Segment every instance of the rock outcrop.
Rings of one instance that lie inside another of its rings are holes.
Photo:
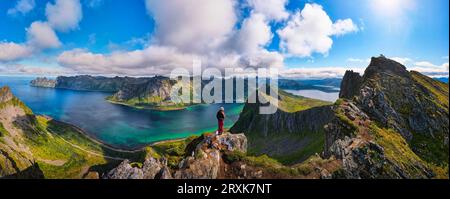
[[[359,89],[362,82],[362,78],[359,73],[358,73],[351,71],[346,71],[346,72],[341,83],[340,91],[339,96],[341,98],[351,99],[354,96],[359,92]]]
[[[448,166],[448,132],[449,128],[448,111],[448,85],[434,80],[419,73],[407,71],[405,66],[382,56],[374,57],[362,77],[350,71],[346,75],[342,83],[341,97],[345,98],[338,101],[334,107],[335,117],[326,127],[326,134],[325,149],[323,153],[324,158],[334,157],[342,162],[342,168],[341,177],[346,178],[428,178],[441,177],[448,178],[448,173],[442,174],[434,165]]]
[[[13,95],[9,87],[4,87],[0,88],[0,103],[6,102],[11,100],[13,99]]]
[[[143,163],[141,168],[135,167],[127,160],[123,161],[120,165],[109,172],[103,177],[106,179],[173,179],[217,179],[224,175],[221,171],[226,166],[222,158],[224,152],[232,152],[237,151],[245,153],[247,149],[247,140],[244,134],[232,134],[226,133],[222,135],[203,135],[191,142],[191,144],[186,149],[188,155],[182,159],[177,169],[170,169],[167,165],[167,161],[164,157],[158,160],[152,157],[147,158]]]

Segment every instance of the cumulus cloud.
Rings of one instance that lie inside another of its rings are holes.
[[[315,53],[327,54],[331,48],[333,43],[331,36],[338,35],[343,35],[348,33],[357,31],[358,29],[351,19],[339,20],[335,23],[334,23],[320,5],[316,4],[306,4],[303,10],[296,12],[290,19],[285,27],[277,32],[281,39],[280,44],[281,49],[292,55],[302,57],[307,57]]]
[[[448,76],[449,74],[449,63],[447,62],[440,65],[436,65],[428,61],[418,61],[420,62],[416,62],[410,67],[408,67],[408,69],[420,72],[427,75],[432,76]]]
[[[79,0],[56,0],[54,5],[50,3],[50,2],[46,4],[46,9],[45,13],[47,17],[49,23],[51,27],[59,31],[66,32],[78,28],[78,24],[82,18],[82,8]]]
[[[252,8],[255,13],[259,13],[264,15],[265,16],[270,20],[280,21],[281,20],[287,19],[289,16],[289,14],[285,8],[285,7],[288,2],[287,0],[247,0],[248,5]]]
[[[27,30],[27,36],[29,45],[36,48],[40,49],[53,48],[57,48],[61,46],[61,43],[53,29],[50,27],[48,23],[44,22],[36,21],[37,22],[33,22]]]
[[[29,57],[35,53],[40,51],[44,49],[53,48],[57,48],[62,45],[53,29],[45,22],[36,21],[31,24],[29,28],[26,29],[27,37],[27,41],[24,43],[4,42],[0,42],[0,62],[5,62],[16,61],[25,58]]]
[[[351,19],[340,20],[339,18],[332,26],[333,30],[332,35],[341,36],[339,35],[344,35],[350,32],[356,32],[359,30],[357,26],[355,25]]]
[[[15,7],[8,9],[7,14],[10,15],[15,15],[19,13],[23,14],[24,15],[31,11],[35,8],[35,0],[20,0],[16,3]]]
[[[174,48],[154,46],[145,49],[126,52],[116,52],[109,54],[96,54],[83,49],[76,49],[64,52],[58,56],[57,60],[59,64],[65,67],[68,67],[76,71],[81,71],[85,73],[98,74],[118,74],[141,75],[168,74],[170,70],[176,67],[191,67],[194,56],[189,54],[185,54],[181,53]]]
[[[406,66],[407,65],[413,61],[411,58],[405,57],[391,57],[393,58],[389,58],[400,63],[401,64]]]
[[[242,27],[238,33],[237,37],[237,41],[235,43],[237,47],[241,53],[253,53],[257,51],[269,43],[273,36],[271,29],[269,25],[266,21],[265,16],[261,14],[252,14],[251,16],[243,21]]]
[[[215,1],[205,0],[191,0],[181,1],[169,0],[165,1],[147,0],[146,4],[149,14],[156,20],[156,28],[155,33],[152,37],[149,45],[145,45],[142,50],[125,51],[118,49],[108,54],[93,53],[83,49],[78,49],[62,52],[56,61],[62,66],[87,73],[102,74],[116,74],[139,75],[169,74],[176,67],[191,68],[193,60],[197,59],[202,61],[202,67],[215,67],[221,69],[228,67],[279,67],[283,65],[283,56],[277,52],[271,52],[264,48],[272,39],[273,35],[268,20],[265,15],[253,12],[249,18],[243,20],[240,29],[236,29],[237,19],[236,0],[219,0]]]
[[[236,0],[186,0],[182,1],[172,0],[146,0],[146,6],[149,13],[155,20],[157,28],[155,38],[155,42],[160,45],[177,47],[180,51],[189,52],[205,53],[222,45],[226,40],[228,35],[232,33],[235,24],[237,20],[235,9]]]
[[[22,58],[30,56],[32,54],[32,50],[28,46],[21,44],[17,44],[13,42],[0,42],[0,62],[14,61]]]

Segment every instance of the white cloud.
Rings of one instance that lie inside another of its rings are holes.
[[[115,52],[109,55],[92,53],[82,49],[76,49],[69,51],[65,51],[58,56],[57,61],[61,66],[68,67],[78,72],[96,74],[116,74],[139,75],[168,74],[174,67],[191,67],[194,56],[192,55],[180,53],[175,48],[161,47],[150,47],[143,50],[138,50],[126,52]]]
[[[27,46],[22,44],[18,44],[11,42],[0,42],[0,62],[14,61],[22,58],[30,56],[32,53],[32,49],[31,49]]]
[[[269,25],[266,21],[265,16],[261,14],[252,14],[251,16],[243,21],[242,27],[239,31],[237,35],[237,39],[235,42],[240,53],[253,53],[257,51],[262,48],[270,42],[273,36],[271,29]]]
[[[403,57],[391,57],[393,58],[389,58],[400,63],[401,64],[406,66],[407,65],[411,62],[412,62],[412,59],[411,58]]]
[[[47,3],[46,8],[46,15],[49,23],[52,28],[59,31],[66,32],[78,28],[78,24],[82,18],[82,8],[79,0],[56,0],[55,4]]]
[[[0,62],[11,61],[15,61],[32,56],[35,53],[40,51],[44,49],[53,48],[57,48],[62,45],[53,29],[45,22],[36,21],[31,24],[29,28],[26,29],[27,37],[27,41],[21,44],[12,42],[0,42]]]
[[[421,61],[419,62],[415,62],[414,64],[415,66],[424,67],[435,67],[437,66],[427,61]]]
[[[184,52],[206,53],[217,48],[223,44],[232,32],[237,19],[235,8],[236,0],[186,0],[182,1],[172,0],[146,0],[146,6],[149,13],[154,19],[157,27],[156,34],[154,38],[156,43],[160,45],[175,47]]]
[[[344,35],[350,32],[356,32],[359,30],[357,26],[355,25],[351,19],[340,20],[339,18],[333,25],[333,30],[332,35],[338,35],[336,36]]]
[[[8,9],[7,14],[10,15],[15,15],[19,13],[23,14],[24,15],[26,14],[35,8],[35,0],[19,0],[16,4],[14,8],[12,8]]]
[[[38,49],[55,48],[60,47],[61,43],[53,29],[47,24],[49,23],[36,21],[32,23],[28,29],[26,30],[27,34],[28,42],[29,45]]]
[[[280,37],[280,48],[292,55],[302,57],[307,57],[315,53],[327,54],[331,48],[333,43],[331,36],[336,35],[342,35],[351,32],[357,31],[357,28],[350,19],[340,20],[333,24],[330,18],[320,5],[316,4],[306,4],[303,10],[296,12],[290,19],[285,27],[277,31]]]
[[[365,59],[353,58],[349,58],[345,61],[355,63],[366,63],[370,62],[370,59]]]
[[[247,4],[248,3],[250,7],[252,7],[254,12],[262,14],[266,16],[269,20],[273,20],[278,21],[286,19],[289,17],[289,14],[285,8],[285,7],[288,2],[287,0],[247,0]]]
[[[449,63],[447,62],[440,65],[436,65],[430,62],[426,61],[424,61],[414,62],[413,66],[409,67],[408,69],[417,71],[425,74],[442,75],[447,75],[448,77],[449,71]]]

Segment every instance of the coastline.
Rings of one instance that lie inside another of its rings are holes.
[[[114,146],[113,146],[98,139],[92,136],[85,130],[73,124],[72,124],[62,121],[54,119],[52,117],[45,115],[40,115],[47,118],[52,121],[68,126],[74,129],[83,136],[84,136],[90,140],[111,150],[119,152],[128,153],[134,153],[139,152],[143,150],[145,150],[145,148],[149,146],[153,146],[166,143],[181,141],[187,139],[185,138],[179,138],[163,140],[148,144],[145,145],[140,147],[136,147],[135,149],[126,149]]]
[[[141,106],[131,105],[123,102],[119,102],[108,99],[104,99],[110,103],[120,105],[137,109],[143,110],[147,110],[164,111],[175,111],[184,110],[191,106],[175,107],[161,107],[159,108],[155,106],[151,107],[152,106]]]

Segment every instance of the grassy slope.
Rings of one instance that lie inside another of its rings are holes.
[[[444,143],[445,136],[448,136],[448,132],[434,132],[432,137],[413,132],[413,138],[410,143],[411,147],[417,155],[427,162],[433,165],[443,168],[448,168],[449,145]],[[412,71],[411,74],[415,82],[424,87],[433,95],[428,97],[433,103],[447,111],[446,112],[448,117],[449,105],[449,84],[444,83],[433,79],[421,74],[417,72]]]
[[[25,127],[14,124],[16,129],[23,132],[22,138],[14,138],[15,141],[27,146],[32,154],[34,160],[46,178],[80,178],[93,166],[98,166],[102,165],[115,164],[119,163],[120,158],[137,159],[142,159],[145,153],[140,151],[131,153],[114,150],[94,141],[73,127],[69,125],[51,120],[41,116],[34,116],[30,109],[23,104],[19,99],[13,97],[13,100],[0,104],[0,109],[9,106],[14,106],[19,107],[24,110],[31,123]],[[2,136],[9,134],[2,124],[0,129]]]
[[[408,174],[413,178],[421,176],[414,176],[421,173],[419,165],[424,165],[436,174],[435,178],[439,178],[448,179],[448,168],[449,146],[444,144],[443,133],[436,133],[434,138],[413,132],[413,139],[408,143],[399,133],[392,129],[380,127],[376,122],[371,122],[367,129],[365,126],[359,126],[356,121],[350,120],[338,107],[335,113],[338,119],[349,127],[347,130],[348,136],[358,136],[362,132],[368,132],[369,138],[384,148],[384,152],[388,160],[399,167],[403,171]],[[433,93],[438,101],[434,101],[441,106],[448,106],[448,84],[444,84],[431,79],[418,73],[412,72],[412,75],[416,82],[418,82]],[[390,172],[395,173],[395,169],[385,165],[385,172]],[[341,99],[336,102],[337,107],[344,104],[344,100]]]
[[[68,125],[61,123],[56,123],[43,117],[37,116],[38,125],[41,129],[45,129],[43,134],[29,138],[28,145],[37,161],[46,178],[80,178],[90,167],[99,165],[116,164],[120,162],[120,158],[138,159],[142,156],[142,152],[130,153],[116,151],[106,147],[99,143],[95,142],[77,130]],[[61,161],[65,163],[62,165],[49,164],[49,161]]]

